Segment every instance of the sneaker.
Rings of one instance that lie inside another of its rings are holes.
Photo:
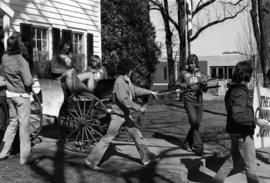
[[[146,161],[142,161],[142,163],[145,167],[146,166],[150,165],[156,162],[156,155],[155,154],[151,154],[150,160]]]
[[[9,155],[10,154],[2,154],[4,155],[0,154],[0,161],[8,159]]]
[[[25,164],[29,165],[36,164],[40,162],[40,159],[38,158],[31,158],[30,160],[24,161],[20,161],[20,164]]]
[[[203,150],[192,149],[192,150],[195,154],[199,156],[203,156]]]
[[[191,151],[191,149],[189,143],[184,143],[182,147],[183,149],[187,151]]]
[[[87,167],[93,170],[101,170],[101,166],[100,168],[97,164],[96,166],[95,164],[91,162],[86,159],[84,160]]]

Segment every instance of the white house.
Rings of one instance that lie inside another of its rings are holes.
[[[0,9],[0,29],[5,30],[5,41],[8,35],[15,31],[20,32],[22,36],[22,40],[27,48],[31,56],[31,62],[33,65],[34,73],[42,77],[47,71],[49,62],[52,57],[53,52],[57,49],[57,46],[61,38],[67,39],[73,42],[73,52],[76,56],[78,62],[81,64],[82,70],[85,68],[87,59],[94,54],[101,56],[101,17],[100,10],[101,12],[100,0],[38,0],[1,0]]]

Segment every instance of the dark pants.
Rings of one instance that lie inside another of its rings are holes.
[[[0,141],[1,143],[5,132],[5,130],[6,126],[8,121],[7,122],[8,118],[8,109],[7,105],[6,98],[5,96],[0,96]],[[3,144],[2,146],[2,142],[0,146],[0,151],[1,151]]]
[[[191,126],[184,143],[188,143],[193,151],[196,152],[202,152],[203,150],[203,143],[200,136],[199,131],[200,124],[202,120],[203,107],[202,102],[203,101],[198,102],[194,102],[186,100],[184,100],[184,104],[188,117],[190,125]]]

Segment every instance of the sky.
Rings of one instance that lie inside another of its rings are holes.
[[[239,37],[243,29],[243,24],[245,20],[246,15],[242,14],[231,20],[228,20],[223,23],[215,25],[202,32],[197,39],[193,41],[191,45],[191,52],[201,56],[221,55],[224,51],[237,51],[239,46],[240,39]],[[157,11],[152,11],[150,15],[152,21],[156,28],[156,37],[157,35],[156,41],[165,43],[165,35],[164,28],[161,17]],[[162,56],[165,56],[164,52]],[[166,50],[164,48],[163,52]]]
[[[191,52],[203,56],[215,55],[219,55],[226,51],[234,51],[239,50],[238,46],[239,48],[240,35],[243,29],[243,15],[242,15],[232,20],[228,20],[228,21],[212,27],[204,31],[197,39],[192,42],[191,47]]]

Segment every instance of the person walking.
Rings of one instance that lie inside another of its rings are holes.
[[[99,165],[104,155],[108,148],[110,143],[115,137],[117,135],[120,128],[124,124],[127,130],[132,137],[135,142],[136,147],[140,155],[141,160],[143,165],[147,165],[155,160],[155,155],[151,152],[149,150],[144,141],[144,139],[140,131],[137,127],[134,120],[130,115],[131,110],[134,110],[144,112],[146,107],[141,106],[133,101],[133,97],[136,95],[153,94],[155,97],[157,93],[153,91],[144,89],[133,85],[130,79],[132,73],[133,67],[132,61],[128,59],[124,59],[120,61],[117,70],[119,75],[116,80],[114,84],[113,91],[113,101],[111,116],[111,120],[106,135],[97,143],[95,147],[85,160],[87,166],[93,169],[99,169]]]
[[[188,150],[189,146],[193,152],[198,155],[203,155],[203,143],[200,136],[199,132],[199,128],[202,120],[203,110],[203,105],[202,90],[199,88],[207,86],[207,77],[200,71],[198,58],[195,54],[191,54],[187,60],[187,70],[181,72],[177,81],[183,89],[187,89],[191,91],[189,91],[184,93],[184,106],[187,113],[190,125],[190,129],[184,142],[183,148]]]
[[[253,136],[255,127],[256,119],[254,118],[254,114],[252,102],[248,90],[247,85],[251,78],[252,74],[252,69],[251,65],[247,62],[242,61],[236,64],[232,77],[232,81],[230,84],[225,96],[225,103],[227,114],[227,120],[226,131],[230,134],[231,144],[231,155],[224,163],[220,168],[216,174],[213,181],[217,183],[224,183],[226,178],[232,170],[245,170],[248,183],[259,183],[259,180],[257,174],[256,156]],[[264,119],[258,119],[258,121]]]
[[[6,129],[2,143],[3,143],[3,148],[0,154],[0,159],[4,159],[8,157],[11,147],[13,141],[16,134],[18,128],[19,128],[20,148],[20,164],[25,164],[35,162],[31,155],[30,129],[30,115],[31,105],[29,97],[29,93],[31,92],[31,87],[34,81],[30,73],[29,65],[26,60],[22,57],[19,42],[19,37],[13,34],[8,38],[7,43],[7,52],[3,55],[2,59],[2,63],[7,86],[6,94],[8,107],[9,111],[9,123]]]

